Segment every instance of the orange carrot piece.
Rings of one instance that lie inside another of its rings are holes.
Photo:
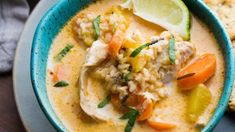
[[[148,99],[145,99],[142,104],[141,103],[138,107],[137,105],[137,108],[140,113],[141,114],[137,117],[137,121],[142,121],[146,120],[151,117],[151,116],[153,112],[153,101]]]
[[[216,68],[216,58],[214,54],[208,54],[210,53],[206,54],[205,54],[199,57],[196,61],[180,70],[178,73],[178,86],[183,90],[189,90],[193,88],[197,85],[201,83],[203,83],[209,79],[215,72]],[[187,75],[191,74],[192,75],[184,78],[179,79],[181,78],[180,77]]]
[[[53,82],[57,82],[63,80],[68,80],[69,76],[70,76],[70,72],[66,66],[67,65],[62,64],[58,64],[60,65],[55,66],[53,74],[52,79]]]
[[[114,34],[110,42],[109,43],[109,53],[112,57],[116,57],[118,54],[122,46],[123,40],[124,42],[125,34],[122,30],[121,30],[117,28],[117,29]]]
[[[135,107],[139,104],[138,95],[134,94],[130,94],[129,96],[128,94],[128,97],[126,101],[126,104],[129,106]]]
[[[127,105],[130,106],[135,107],[140,113],[141,114],[137,117],[137,121],[143,121],[149,118],[150,117],[151,117],[153,110],[153,104],[152,100],[148,99],[147,99],[143,96],[142,95],[130,94],[127,100],[126,101]]]
[[[111,97],[111,102],[115,108],[119,109],[122,104],[121,105],[121,100],[119,99],[119,95],[117,94],[112,94]]]
[[[168,123],[157,121],[147,120],[147,124],[152,128],[158,131],[161,130],[167,130],[175,128],[177,126],[174,124]]]

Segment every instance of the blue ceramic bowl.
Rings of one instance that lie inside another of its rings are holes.
[[[34,90],[35,93],[40,105],[46,116],[53,126],[59,131],[66,131],[66,129],[53,110],[48,98],[47,95],[45,80],[46,74],[46,69],[48,54],[53,40],[60,30],[70,19],[72,17],[80,10],[91,2],[93,0],[61,0],[51,8],[44,16],[41,20],[34,35],[31,56],[31,78]],[[214,35],[223,53],[223,58],[225,61],[225,77],[224,88],[223,92],[217,108],[214,113],[211,119],[203,131],[208,132],[212,131],[213,129],[222,117],[226,109],[227,105],[232,89],[233,84],[234,66],[234,58],[230,40],[221,23],[218,19],[201,0],[183,0],[193,14],[199,17],[210,29]]]

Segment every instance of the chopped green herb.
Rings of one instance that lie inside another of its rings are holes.
[[[161,37],[160,39],[153,41],[149,43],[147,43],[143,45],[142,45],[133,51],[130,55],[130,57],[135,57],[145,48],[158,42],[161,40],[163,40]]]
[[[125,132],[131,132],[131,131],[134,126],[136,119],[139,114],[139,112],[135,109],[131,108],[129,112],[125,113],[122,117],[119,118],[123,120],[129,119],[128,120],[127,124],[125,128]]]
[[[177,78],[177,80],[179,80],[192,76],[196,74],[194,73],[190,73],[186,74]]]
[[[70,84],[65,81],[60,81],[58,82],[53,86],[56,87],[65,87],[69,85]]]
[[[126,83],[128,83],[129,79],[129,74],[130,76],[131,72],[128,73],[123,76],[123,81]]]
[[[101,16],[100,15],[96,17],[93,22],[94,27],[96,35],[95,33],[96,36],[95,37],[96,41],[99,37],[100,35],[100,18]]]
[[[147,44],[142,45],[136,49],[131,53],[130,57],[135,57],[145,48],[149,46],[149,43],[145,43]]]
[[[168,52],[170,61],[171,61],[171,63],[175,64],[176,57],[175,52],[175,38],[173,37],[172,36],[169,42]]]
[[[98,104],[98,108],[102,108],[107,105],[110,101],[111,100],[111,96],[109,95],[107,96],[102,100],[103,101]]]
[[[73,48],[73,45],[68,45],[70,44],[66,45],[67,46],[63,49],[54,57],[56,61],[61,61],[64,56]]]

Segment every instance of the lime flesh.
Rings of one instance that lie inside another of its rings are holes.
[[[120,6],[124,8],[133,9],[135,15],[136,15],[150,22],[157,24],[170,31],[176,32],[177,33],[187,40],[190,39],[190,14],[188,9],[184,3],[180,0],[128,0]]]

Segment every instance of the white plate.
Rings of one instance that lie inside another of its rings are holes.
[[[24,126],[25,126],[26,130],[30,132],[54,132],[55,130],[46,118],[39,105],[37,101],[31,84],[30,73],[30,57],[32,41],[35,30],[41,18],[47,10],[55,4],[58,0],[41,0],[33,11],[26,23],[17,47],[14,65],[14,71],[13,75],[14,85],[14,90],[15,98],[18,110]]]

